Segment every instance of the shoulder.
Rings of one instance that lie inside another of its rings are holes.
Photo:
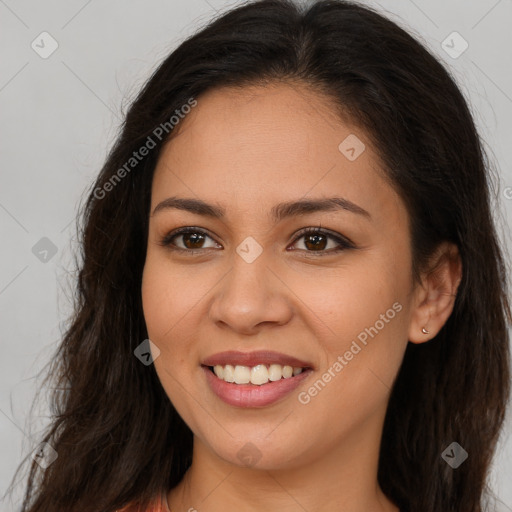
[[[115,512],[170,512],[169,508],[168,508],[165,493],[160,496],[155,498],[147,508],[142,509],[136,504],[129,504],[120,509]]]

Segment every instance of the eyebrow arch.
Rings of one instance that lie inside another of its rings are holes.
[[[339,197],[326,198],[292,201],[279,203],[273,206],[270,213],[271,218],[276,222],[289,217],[324,211],[337,211],[342,210],[363,216],[370,220],[371,216],[369,212],[356,204],[346,199]],[[181,198],[173,196],[166,199],[159,203],[154,209],[152,215],[167,209],[176,209],[188,211],[195,214],[222,219],[225,217],[226,210],[221,206],[217,204],[209,204],[199,199],[191,198]]]

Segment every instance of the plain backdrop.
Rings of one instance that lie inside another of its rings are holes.
[[[51,358],[60,336],[60,327],[69,315],[73,281],[73,252],[75,248],[75,221],[78,203],[100,169],[118,131],[123,110],[155,68],[169,52],[216,14],[240,2],[217,0],[146,0],[101,2],[90,0],[44,1],[0,0],[0,106],[1,110],[0,223],[1,230],[0,277],[0,496],[4,495],[20,461],[34,450],[49,413],[43,404],[29,414],[34,395],[41,384],[37,374]],[[510,250],[509,226],[512,214],[512,143],[512,0],[482,0],[470,2],[459,0],[380,0],[366,3],[379,9],[425,43],[448,66],[469,102],[490,158],[499,171],[499,188],[494,207],[500,235]],[[494,463],[490,484],[505,510],[512,511],[512,465],[511,412]],[[0,501],[1,512],[17,511],[24,482],[21,478],[12,497]]]

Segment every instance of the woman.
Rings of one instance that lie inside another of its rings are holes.
[[[154,73],[129,110],[122,131],[89,196],[83,215],[83,262],[80,267],[76,311],[50,375],[57,375],[55,418],[43,441],[58,455],[49,465],[33,462],[22,512],[63,511],[252,510],[475,512],[484,510],[487,474],[505,413],[510,381],[507,324],[511,320],[503,258],[491,215],[489,175],[484,153],[467,104],[448,72],[423,46],[391,21],[362,5],[334,0],[318,1],[305,9],[285,0],[261,0],[232,9],[179,46]]]

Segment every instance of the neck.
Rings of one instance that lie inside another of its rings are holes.
[[[297,458],[277,467],[242,467],[220,458],[198,438],[194,437],[193,463],[182,480],[168,495],[169,504],[172,512],[180,510],[190,511],[199,510],[206,512],[224,512],[234,510],[243,510],[247,512],[268,511],[290,512],[300,510],[311,512],[399,512],[397,507],[382,493],[377,481],[378,459],[382,422],[373,420],[359,426],[336,447],[322,446],[317,454],[301,453]]]

